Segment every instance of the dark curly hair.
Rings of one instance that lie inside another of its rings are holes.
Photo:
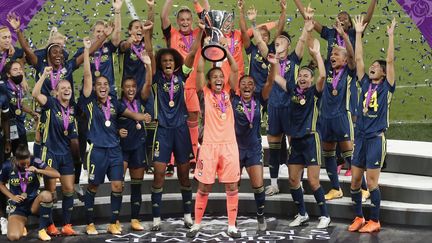
[[[174,71],[180,70],[178,69],[181,67],[182,67],[184,60],[180,53],[176,50],[172,48],[163,48],[157,51],[155,58],[156,60],[156,69],[162,70],[161,60],[162,56],[166,55],[168,54],[173,56],[175,66]]]

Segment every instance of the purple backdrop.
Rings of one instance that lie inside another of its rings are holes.
[[[432,0],[397,0],[397,1],[414,22],[422,33],[431,48],[432,48]]]
[[[34,15],[36,15],[46,1],[47,0],[0,0],[0,25],[7,26],[11,28],[9,24],[6,19],[7,18],[7,14],[11,12],[15,12],[19,16],[21,16],[21,29],[24,29],[32,19]],[[12,31],[14,43],[16,41],[16,37],[14,32]]]

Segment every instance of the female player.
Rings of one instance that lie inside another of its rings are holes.
[[[235,224],[238,208],[238,182],[240,178],[239,152],[235,137],[234,118],[233,109],[230,100],[230,92],[225,92],[224,81],[224,74],[221,68],[214,67],[208,71],[206,77],[204,77],[204,69],[205,63],[203,58],[201,58],[198,66],[196,83],[197,92],[202,91],[204,95],[205,119],[203,143],[201,147],[196,169],[195,170],[195,177],[199,182],[195,203],[195,222],[187,236],[192,238],[198,233],[208,200],[208,196],[214,182],[217,173],[219,182],[224,183],[227,196],[228,230],[228,236],[238,239],[241,235]],[[228,50],[227,55],[231,70],[229,78],[230,90],[236,90],[238,79],[238,67],[235,60]],[[225,38],[223,44],[227,50],[228,46]],[[205,80],[208,80],[205,86]]]
[[[174,49],[162,49],[157,52],[155,59],[156,67],[156,71],[153,77],[153,91],[155,95],[157,104],[157,109],[155,112],[155,117],[158,121],[158,126],[156,130],[154,157],[153,159],[154,177],[152,188],[152,202],[153,222],[152,231],[160,231],[160,207],[162,199],[162,194],[166,168],[171,158],[173,152],[177,165],[177,172],[180,184],[183,201],[184,217],[184,222],[186,227],[190,228],[193,224],[191,216],[191,204],[192,196],[191,185],[189,179],[190,160],[194,158],[189,130],[187,124],[187,111],[184,94],[184,83],[192,70],[193,64],[200,42],[204,25],[200,23],[200,30],[196,39],[192,44],[191,49],[184,61],[180,53]],[[150,97],[151,89],[151,83],[145,83],[144,90],[146,99]]]
[[[290,122],[291,126],[289,134],[291,137],[291,148],[288,161],[289,179],[293,201],[298,205],[299,212],[296,216],[294,221],[288,225],[292,227],[303,225],[310,219],[306,211],[303,196],[303,190],[300,183],[304,168],[307,167],[308,181],[313,191],[314,196],[320,209],[321,213],[320,221],[316,227],[320,229],[327,228],[330,223],[330,218],[328,214],[324,196],[324,191],[320,184],[319,179],[321,160],[321,155],[320,136],[316,126],[318,115],[318,101],[322,93],[326,76],[324,62],[320,53],[320,45],[318,40],[314,40],[313,46],[310,50],[312,56],[318,64],[319,74],[316,85],[312,85],[314,78],[314,71],[307,66],[300,68],[296,82],[288,82],[279,75],[276,75],[276,82],[285,90],[289,93],[291,98],[290,109]],[[276,62],[269,57],[270,62]]]
[[[75,235],[76,233],[73,229],[70,221],[73,209],[74,179],[75,179],[74,170],[74,164],[72,158],[70,145],[73,139],[77,140],[77,132],[75,116],[76,116],[76,110],[71,104],[72,89],[68,80],[60,80],[55,89],[57,97],[47,96],[41,93],[43,82],[52,70],[52,67],[45,67],[44,71],[34,88],[32,94],[35,99],[39,103],[46,118],[44,126],[43,137],[42,141],[43,145],[42,154],[42,160],[49,166],[59,171],[63,197],[62,198],[63,226],[61,231],[63,235]],[[56,179],[47,177],[45,188],[53,194],[56,189]]]
[[[124,174],[129,167],[129,172],[131,180],[130,185],[130,189],[131,193],[130,197],[131,213],[131,229],[137,231],[142,231],[144,229],[139,220],[139,216],[142,200],[141,187],[144,175],[144,170],[147,165],[146,160],[146,151],[142,149],[145,147],[146,139],[146,134],[144,122],[137,121],[121,116],[118,121],[119,125],[119,131],[121,139],[120,144],[122,150],[124,165]],[[143,113],[145,112],[143,95],[139,98],[137,98],[137,85],[135,80],[131,77],[122,81],[122,94],[119,102],[124,104],[130,111],[137,113]],[[146,122],[150,122],[151,118],[150,114],[146,113],[148,119]],[[148,78],[151,80],[151,73],[145,75],[150,75]]]
[[[88,155],[87,166],[89,173],[89,184],[84,198],[85,203],[87,223],[86,232],[90,235],[98,234],[94,222],[94,211],[93,211],[95,195],[100,184],[104,182],[105,175],[107,175],[111,182],[111,202],[112,214],[109,226],[107,232],[113,234],[121,234],[121,225],[117,222],[121,207],[123,184],[123,163],[120,145],[119,144],[118,123],[117,118],[121,115],[132,119],[136,121],[143,121],[147,119],[147,115],[132,112],[114,98],[109,96],[109,82],[107,77],[103,76],[96,77],[94,88],[92,86],[92,77],[90,65],[89,49],[92,43],[88,37],[83,40],[85,48],[84,53],[84,84],[83,93],[80,98],[89,119],[88,141],[90,145],[90,149]],[[145,66],[151,70],[149,62]],[[143,60],[149,59],[142,56]]]
[[[4,162],[0,174],[0,191],[10,199],[9,205],[11,210],[8,219],[8,232],[7,236],[9,240],[14,241],[18,240],[22,237],[28,235],[25,226],[28,216],[39,213],[39,222],[38,235],[40,240],[45,241],[51,240],[45,229],[48,226],[53,204],[52,194],[47,191],[38,192],[39,188],[39,182],[38,175],[48,176],[52,178],[60,178],[59,172],[49,166],[44,162],[39,159],[30,157],[30,153],[26,145],[19,145],[13,158]],[[5,185],[9,182],[9,190]]]
[[[356,33],[356,44],[355,58],[357,70],[357,79],[362,88],[360,93],[361,101],[358,108],[363,111],[358,118],[355,133],[355,147],[352,166],[351,197],[354,202],[354,206],[356,217],[348,229],[350,231],[355,231],[371,233],[380,230],[379,214],[381,197],[378,182],[381,168],[383,164],[386,153],[386,144],[385,133],[389,124],[389,109],[392,96],[395,90],[394,47],[394,31],[396,23],[395,18],[387,29],[387,33],[389,37],[389,42],[386,61],[382,60],[373,61],[372,65],[370,66],[367,75],[365,71],[363,55],[362,34],[366,26],[363,16],[357,16],[354,22]],[[371,208],[370,219],[366,224],[362,211],[362,197],[360,188],[363,174],[366,169],[367,184],[371,195]]]

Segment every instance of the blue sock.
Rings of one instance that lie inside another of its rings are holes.
[[[41,158],[41,144],[39,144],[35,142],[33,146],[33,154],[35,158]]]
[[[112,214],[110,223],[113,224],[115,224],[118,219],[121,207],[122,201],[122,192],[111,192],[111,206]]]
[[[40,203],[39,214],[39,230],[47,228],[51,223],[50,222],[51,215],[52,211],[53,203],[51,202],[45,202],[47,203],[42,202]]]
[[[142,200],[141,187],[142,183],[142,179],[131,179],[130,189],[131,189],[130,201],[131,205],[131,219],[139,219],[139,214],[141,206]]]
[[[375,188],[370,190],[371,200],[370,220],[377,222],[379,221],[379,214],[380,208],[381,196],[379,187],[377,187]]]
[[[362,206],[362,193],[360,188],[356,189],[351,189],[351,195],[353,203],[355,213],[357,217],[363,217]]]
[[[342,157],[343,157],[345,162],[348,164],[348,168],[352,167],[351,166],[351,164],[353,152],[352,150],[350,150],[342,152]]]
[[[364,175],[362,177],[361,189],[365,190],[369,189],[367,187],[366,179]]]
[[[339,190],[340,188],[337,171],[337,164],[335,155],[335,151],[323,151],[323,154],[325,161],[326,170],[331,183],[333,189]]]
[[[320,209],[321,215],[322,216],[329,217],[328,212],[325,200],[324,191],[322,187],[320,186],[318,189],[313,192],[315,199]]]
[[[69,224],[70,224],[71,216],[73,209],[73,198],[74,192],[63,192],[62,205],[63,221],[64,225]]]
[[[274,143],[270,142],[269,143],[269,163],[270,177],[273,178],[278,178],[279,169],[280,161],[281,143],[279,142]]]
[[[96,192],[91,192],[88,188],[85,193],[84,202],[86,210],[86,218],[87,224],[95,223],[94,222],[94,204]]]
[[[191,214],[192,194],[192,189],[189,185],[189,187],[185,187],[181,186],[181,190],[183,205],[184,214]]]
[[[256,203],[257,211],[257,215],[263,215],[264,211],[265,203],[265,193],[264,186],[262,186],[258,188],[253,188],[255,201]]]
[[[294,201],[294,202],[298,208],[299,212],[300,215],[304,216],[306,212],[305,207],[304,199],[303,196],[303,192],[301,186],[300,186],[296,189],[292,188],[290,189],[292,197]]]
[[[152,187],[151,201],[152,203],[152,212],[153,218],[157,218],[160,217],[160,208],[162,197],[163,188],[154,188]]]

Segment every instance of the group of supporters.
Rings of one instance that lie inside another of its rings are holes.
[[[1,108],[2,146],[5,152],[0,175],[2,230],[10,240],[17,240],[28,234],[25,225],[28,215],[39,214],[39,239],[48,241],[51,235],[76,235],[71,222],[74,191],[79,182],[83,162],[88,173],[88,185],[83,194],[87,221],[86,234],[98,234],[94,221],[95,194],[107,175],[111,183],[111,217],[107,231],[112,234],[122,234],[122,227],[119,221],[125,172],[129,168],[130,184],[131,230],[145,230],[139,221],[142,198],[141,187],[148,164],[152,162],[154,176],[151,192],[153,222],[151,231],[161,231],[161,208],[164,182],[167,169],[171,172],[175,161],[183,204],[185,227],[189,228],[187,237],[193,237],[199,232],[211,189],[217,175],[219,182],[225,184],[228,220],[227,234],[234,239],[242,236],[236,225],[238,209],[238,186],[243,166],[249,174],[256,202],[258,230],[266,231],[264,212],[265,197],[279,192],[277,179],[281,162],[288,165],[290,187],[293,200],[299,209],[290,227],[301,226],[310,219],[305,209],[302,184],[303,172],[307,166],[307,178],[321,213],[317,228],[327,228],[331,222],[325,201],[344,196],[338,182],[336,147],[352,172],[351,194],[356,216],[348,231],[372,232],[380,230],[379,216],[380,198],[378,179],[386,151],[385,132],[388,126],[389,105],[395,88],[394,59],[394,19],[387,29],[389,42],[386,60],[369,61],[371,67],[365,72],[362,35],[371,19],[377,0],[372,0],[366,15],[353,18],[346,12],[339,13],[332,28],[324,26],[314,19],[314,8],[303,6],[300,0],[293,0],[304,18],[304,24],[295,47],[285,28],[287,2],[280,0],[280,17],[278,21],[256,24],[257,9],[245,9],[245,0],[238,0],[239,30],[234,29],[234,14],[221,28],[224,35],[219,42],[228,55],[225,60],[207,65],[201,54],[201,47],[208,45],[209,39],[205,34],[205,25],[201,22],[193,29],[194,13],[187,7],[181,7],[176,14],[176,27],[171,24],[169,16],[174,0],[166,0],[161,13],[162,30],[167,46],[153,53],[154,0],[147,0],[148,20],[133,20],[129,23],[127,40],[121,40],[121,14],[122,0],[114,0],[113,7],[114,23],[97,21],[90,30],[91,38],[83,38],[83,45],[73,57],[65,50],[66,38],[54,29],[45,48],[33,51],[21,30],[20,17],[11,12],[8,16],[10,27],[0,27]],[[265,111],[268,115],[269,164],[271,185],[264,189],[262,157],[261,119]],[[58,178],[61,184],[62,225],[61,231],[54,225],[51,212]],[[29,88],[24,73],[24,62],[35,70],[35,84],[31,93],[36,104],[32,109],[23,101]],[[27,113],[34,117],[37,124],[33,155],[29,152],[24,124]],[[326,195],[320,184],[319,175],[323,160],[333,188]],[[189,175],[191,167],[199,184],[194,203],[194,220],[192,220],[192,190]],[[82,64],[84,71],[82,89],[75,93],[73,74]],[[121,92],[117,92],[113,59],[117,54],[120,60]],[[362,202],[370,196],[372,204],[370,219],[366,222],[362,212]],[[315,29],[327,43],[327,55],[323,58],[320,52],[320,42],[311,36]],[[208,1],[204,0],[202,5],[193,0],[197,16],[211,10]],[[300,66],[306,49],[312,58],[311,65]],[[21,49],[11,45],[11,31],[16,32]],[[245,74],[243,50],[249,55],[249,75]],[[198,154],[199,123],[203,128],[203,135]],[[286,151],[285,136],[290,146],[287,160],[282,158]],[[39,175],[44,178],[44,191],[39,191]],[[6,198],[9,203],[8,224],[6,218]],[[272,27],[277,30],[274,38],[269,34]],[[247,18],[253,27],[248,29]]]

